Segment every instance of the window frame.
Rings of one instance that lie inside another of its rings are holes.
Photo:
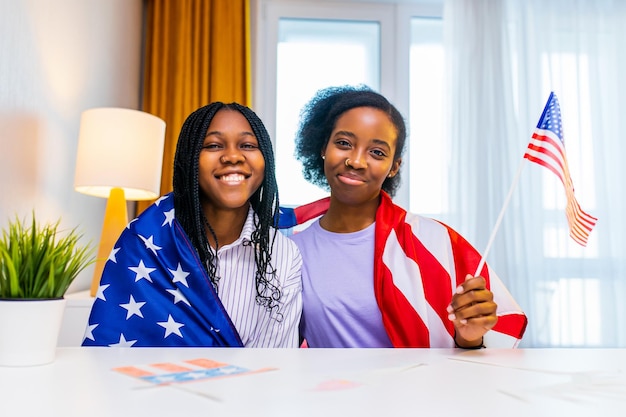
[[[366,0],[344,0],[340,2],[332,2],[308,0],[253,0],[251,4],[252,64],[253,107],[264,122],[276,148],[276,99],[277,50],[279,22],[281,18],[296,18],[360,21],[374,21],[379,23],[381,36],[380,43],[380,93],[389,99],[408,120],[409,114],[409,58],[411,39],[411,18],[415,16],[424,17],[441,17],[443,12],[443,0],[415,0],[408,2],[390,0],[373,3]],[[402,168],[402,182],[394,199],[399,206],[409,207],[410,173],[407,167],[410,163],[410,141],[408,141]]]

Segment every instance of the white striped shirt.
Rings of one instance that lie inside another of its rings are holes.
[[[276,271],[274,284],[282,291],[278,308],[273,309],[271,313],[256,302],[256,267],[253,246],[248,244],[254,228],[254,213],[251,207],[239,238],[234,243],[218,248],[218,295],[237,330],[245,347],[269,348],[298,347],[299,338],[298,327],[302,310],[302,292],[301,274],[302,260],[299,250],[293,241],[278,232],[274,241],[271,258],[271,265]],[[270,232],[270,239],[274,232],[273,228]]]

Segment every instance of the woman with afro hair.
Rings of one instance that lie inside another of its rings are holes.
[[[97,297],[93,305],[83,343],[87,346],[193,346],[298,347],[298,325],[301,314],[301,257],[295,244],[276,229],[279,205],[271,140],[262,122],[252,110],[239,104],[216,102],[198,109],[188,116],[181,129],[175,155],[173,192],[163,196],[130,223],[120,237],[104,268]]]
[[[296,137],[296,156],[302,163],[304,176],[309,181],[330,191],[330,197],[295,209],[291,214],[296,223],[307,222],[308,226],[291,236],[298,246],[303,258],[303,311],[301,335],[310,347],[397,347],[478,348],[486,346],[512,347],[517,345],[525,330],[526,317],[493,271],[486,264],[477,276],[473,276],[482,257],[462,236],[441,222],[407,212],[391,200],[400,183],[400,170],[407,134],[403,116],[385,97],[365,86],[344,86],[321,89],[303,109]]]

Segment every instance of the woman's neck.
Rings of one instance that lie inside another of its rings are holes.
[[[214,249],[216,246],[215,238],[216,236],[220,247],[230,244],[237,240],[240,236],[248,214],[249,206],[247,205],[237,209],[232,209],[224,210],[216,209],[212,206],[204,207],[204,214],[211,228],[215,234],[215,237],[208,229],[206,231],[209,243]]]
[[[338,200],[331,195],[330,205],[328,210],[320,220],[320,225],[326,230],[337,233],[347,233],[356,232],[364,229],[371,225],[375,220],[378,207],[380,202],[380,198],[375,199],[354,205],[344,203]]]

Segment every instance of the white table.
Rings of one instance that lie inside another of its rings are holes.
[[[58,348],[56,362],[44,366],[20,368],[0,367],[0,412],[2,416],[212,416],[313,416],[320,417],[343,416],[509,416],[599,416],[626,416],[626,349],[533,349],[468,351],[440,349],[240,349],[82,348]],[[178,384],[157,385],[117,372],[113,368],[128,366],[141,366],[158,363],[177,363],[196,358],[209,359],[253,370],[270,367],[272,371]]]

